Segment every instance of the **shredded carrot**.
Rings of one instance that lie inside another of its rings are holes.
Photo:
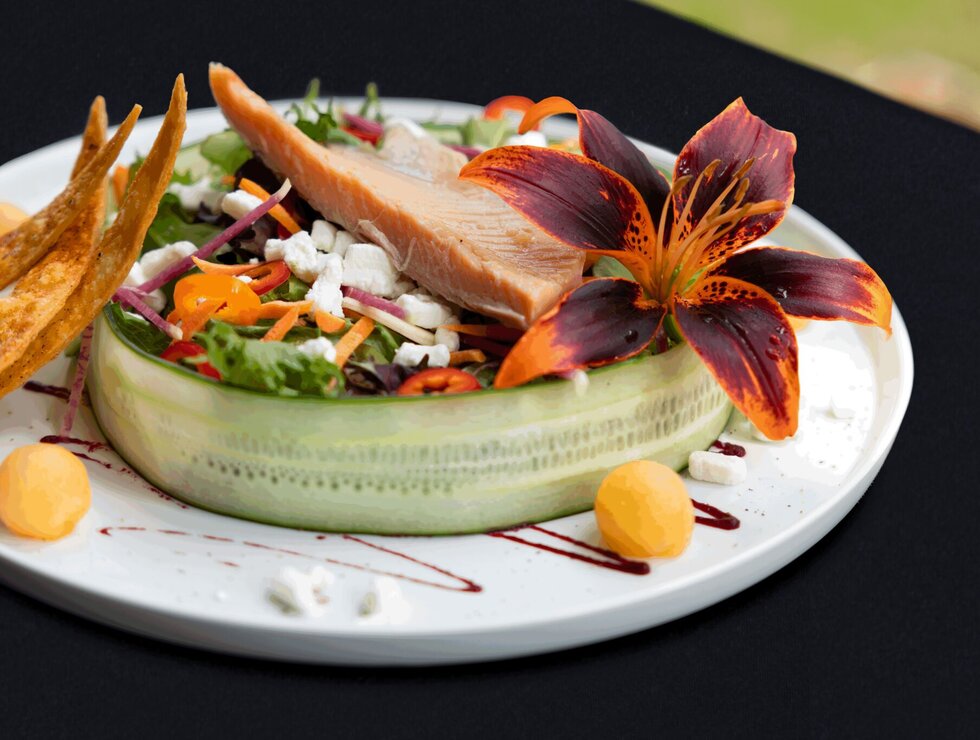
[[[124,197],[129,178],[129,168],[124,165],[116,165],[113,171],[111,178],[113,192],[117,206],[121,203]]]
[[[375,327],[375,323],[373,319],[366,317],[362,317],[347,331],[335,345],[336,355],[335,361],[338,367],[343,367],[346,362],[357,347],[367,339]]]
[[[301,312],[301,305],[294,304],[292,308],[288,311],[266,332],[261,341],[265,342],[281,340],[297,322]]]
[[[279,319],[286,315],[294,308],[298,309],[298,315],[309,311],[312,306],[312,301],[299,301],[295,302],[279,301],[275,300],[264,303],[256,310],[256,320],[274,318]]]
[[[202,260],[192,255],[192,259],[195,265],[203,272],[207,274],[220,274],[238,276],[256,268],[261,263],[253,264],[227,265]]]
[[[294,235],[302,229],[283,206],[276,204],[268,213]],[[239,188],[244,191],[253,195],[264,201],[272,197],[269,193],[256,183],[246,178],[242,178],[239,183]]]
[[[194,311],[181,321],[182,339],[186,341],[190,341],[195,333],[201,330],[212,316],[225,305],[225,301],[219,298],[204,300],[196,307]]]
[[[315,318],[317,325],[324,333],[332,334],[343,330],[347,323],[342,319],[324,311],[315,311]]]
[[[454,366],[469,363],[481,363],[486,361],[486,355],[482,350],[476,349],[467,349],[469,350],[458,351],[450,353],[449,365]]]
[[[233,186],[235,182],[235,175],[225,175],[220,178],[220,184],[229,186]]]

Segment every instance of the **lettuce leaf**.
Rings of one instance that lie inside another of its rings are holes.
[[[162,198],[157,209],[157,213],[144,238],[142,253],[179,241],[186,240],[200,246],[222,231],[218,225],[195,221],[194,216],[183,209],[177,196],[167,192]]]
[[[263,294],[260,298],[263,303],[275,300],[288,301],[303,301],[310,288],[306,283],[294,275],[290,275],[288,280],[267,293]]]
[[[334,364],[321,357],[311,357],[299,351],[294,345],[283,342],[265,342],[240,336],[233,327],[222,322],[213,321],[205,332],[196,334],[194,339],[206,348],[208,362],[218,370],[224,382],[230,385],[285,396],[306,396],[335,397],[343,391],[345,378],[342,371]]]
[[[227,130],[209,136],[200,143],[200,155],[209,162],[217,167],[224,175],[233,175],[246,162],[252,158],[253,154],[241,138],[238,133],[232,130]]]
[[[151,355],[158,356],[164,351],[171,342],[171,338],[155,327],[141,316],[124,311],[120,304],[113,302],[107,306],[107,317],[115,331],[139,349]]]
[[[515,133],[514,125],[506,118],[490,120],[479,117],[473,117],[461,126],[461,130],[464,146],[482,146],[493,148],[500,146],[511,135]]]

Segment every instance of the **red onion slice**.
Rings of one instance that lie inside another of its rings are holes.
[[[215,251],[252,225],[260,218],[282,201],[291,188],[291,182],[287,179],[276,193],[203,246],[194,253],[186,257],[139,286],[139,290],[148,293],[153,291],[175,278],[195,267],[192,258],[206,259],[212,255]]]
[[[115,292],[114,299],[133,308],[151,323],[163,332],[175,340],[182,340],[182,332],[178,327],[165,320],[143,301],[141,294],[136,289],[121,287]]]
[[[344,113],[343,116],[344,122],[349,126],[367,135],[380,138],[384,132],[382,124],[354,114]]]
[[[93,327],[91,323],[82,331],[80,346],[76,364],[75,372],[66,410],[59,433],[63,437],[68,437],[72,429],[83,394],[90,354],[93,331]]]
[[[403,320],[407,320],[407,313],[403,308],[395,303],[354,287],[344,286],[341,289],[343,295],[356,300],[366,305],[372,306]]]

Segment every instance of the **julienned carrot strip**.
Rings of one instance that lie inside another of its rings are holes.
[[[301,306],[294,304],[266,333],[262,338],[264,342],[281,340],[296,323],[301,312]]]
[[[191,257],[195,265],[203,272],[207,274],[220,274],[238,276],[256,268],[259,264],[250,264],[226,265],[202,260],[192,255]]]
[[[461,351],[451,352],[449,358],[449,365],[453,366],[468,363],[481,363],[486,361],[486,355],[482,350],[476,349],[470,349]]]
[[[278,301],[269,301],[261,305],[256,311],[256,320],[274,318],[278,319],[281,318],[294,308],[297,308],[299,314],[309,311],[312,306],[312,301],[300,301],[296,302]]]
[[[344,329],[347,323],[344,320],[324,311],[316,311],[315,318],[317,325],[324,333],[332,334],[340,331]]]
[[[283,206],[277,204],[268,213],[294,235],[302,229],[298,224]],[[239,188],[250,194],[259,198],[264,201],[271,197],[269,193],[256,183],[246,178],[242,178],[239,182]]]
[[[124,197],[129,178],[129,168],[124,165],[116,165],[112,173],[111,179],[113,192],[117,206],[121,203]]]
[[[195,333],[201,330],[212,316],[225,305],[225,301],[218,298],[206,300],[197,305],[193,312],[181,321],[182,340],[186,341],[190,341]]]
[[[372,332],[375,326],[374,320],[367,317],[362,317],[347,331],[335,345],[336,357],[335,362],[338,367],[343,367],[351,355],[358,346],[365,341]]]

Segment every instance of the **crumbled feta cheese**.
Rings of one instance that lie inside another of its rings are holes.
[[[323,280],[335,284],[338,288],[342,284],[344,267],[344,261],[338,254],[318,254],[319,274],[316,280]]]
[[[548,147],[548,142],[546,137],[541,131],[529,131],[524,134],[516,134],[511,136],[506,140],[505,144],[511,146],[522,146]]]
[[[398,273],[384,249],[376,245],[364,243],[355,243],[347,247],[344,257],[342,284],[363,290],[374,295],[387,297],[393,294],[395,284],[398,279]]]
[[[324,612],[328,600],[326,589],[335,582],[335,575],[321,566],[315,566],[308,573],[288,566],[283,568],[270,583],[269,598],[286,612],[306,616],[318,616]]]
[[[276,260],[284,260],[292,273],[305,282],[313,283],[319,275],[321,268],[324,264],[320,258],[325,256],[318,253],[308,232],[299,231],[285,240],[275,239],[268,239],[263,251],[267,261]]]
[[[856,392],[846,389],[837,389],[831,394],[830,405],[831,414],[838,419],[852,419],[857,413],[860,406],[860,401]]]
[[[235,278],[240,281],[247,284],[253,281],[253,278],[247,275],[236,275]]]
[[[439,344],[431,346],[420,345],[409,342],[405,342],[397,349],[393,359],[393,363],[408,367],[414,367],[418,365],[427,357],[429,367],[448,367],[450,350],[447,346]]]
[[[747,467],[743,458],[706,451],[693,451],[689,457],[689,472],[692,477],[697,480],[725,485],[733,485],[743,482],[747,475]]]
[[[137,288],[149,279],[146,275],[139,261],[133,264],[123,284],[124,286]],[[145,296],[144,301],[152,308],[158,312],[164,308],[166,303],[166,299],[162,291],[158,289]]]
[[[390,576],[378,576],[373,579],[371,587],[362,600],[360,606],[360,623],[383,624],[387,625],[404,623],[410,619],[413,611],[412,606],[404,596],[396,579]]]
[[[221,210],[228,215],[237,220],[241,219],[251,211],[261,205],[263,201],[251,194],[241,190],[237,190],[227,194],[221,199]]]
[[[223,191],[212,188],[210,182],[205,178],[191,184],[171,183],[167,191],[177,196],[183,209],[196,213],[202,203],[213,213],[217,212],[225,194]]]
[[[338,228],[326,220],[317,220],[313,222],[310,233],[314,244],[317,249],[322,252],[328,252],[332,251],[338,232]]]
[[[179,241],[145,253],[140,260],[140,265],[147,280],[151,279],[181,260],[196,252],[199,248],[189,241]]]
[[[342,230],[338,230],[332,248],[332,252],[344,257],[349,246],[357,241],[355,237],[349,232]]]
[[[396,128],[400,128],[404,129],[416,139],[426,138],[430,135],[424,128],[414,121],[401,117],[393,117],[386,120],[384,125],[386,133]]]
[[[336,361],[336,351],[332,342],[325,337],[317,337],[306,341],[298,345],[297,349],[301,352],[311,357],[322,357],[330,362]]]
[[[429,295],[411,294],[403,294],[396,300],[396,304],[406,311],[408,322],[427,329],[433,329],[448,322],[454,311],[449,307],[437,301]]]
[[[397,298],[407,293],[413,292],[417,290],[417,285],[411,279],[404,275],[400,275],[397,281],[395,283],[391,298]]]
[[[452,352],[458,351],[460,347],[460,337],[457,332],[437,327],[435,331],[435,340],[436,344],[444,345]],[[443,323],[446,325],[456,325],[461,322],[458,316],[452,315]]]
[[[305,296],[305,300],[313,301],[313,313],[320,311],[340,318],[344,316],[342,308],[343,295],[339,285],[321,275],[313,284]]]

